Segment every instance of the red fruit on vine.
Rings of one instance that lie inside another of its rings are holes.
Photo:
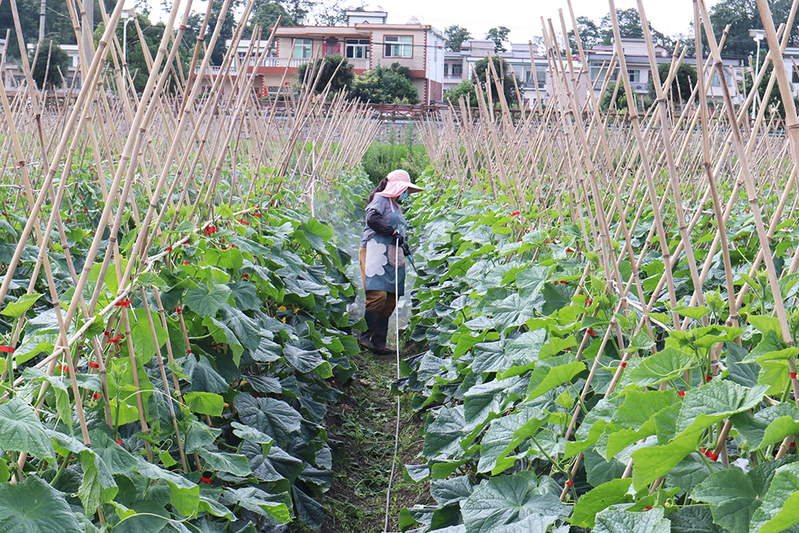
[[[191,263],[188,261],[183,261],[183,265],[188,265]]]
[[[201,477],[200,482],[205,483],[212,483],[212,479],[205,477]]]
[[[517,211],[513,213],[509,216],[517,216],[521,214],[519,213],[521,212]]]
[[[682,397],[686,396],[685,395],[685,391],[678,391],[677,394]]]
[[[119,445],[122,445],[122,440],[120,440],[122,439],[118,440],[115,442]]]
[[[571,486],[573,485],[573,481],[569,480],[568,480],[565,482],[566,486]]]
[[[575,250],[569,247],[569,248],[566,249],[566,252],[569,253],[573,253]]]
[[[89,367],[97,369],[101,367],[100,366],[98,363],[93,362],[89,362],[88,365]]]
[[[587,331],[590,336],[595,336],[595,332],[592,330],[590,329]]]
[[[168,246],[165,250],[169,252],[173,250],[171,246]]]
[[[593,303],[591,299],[586,299],[585,302],[585,304],[589,306]]]
[[[101,398],[101,394],[100,393],[96,393],[94,394],[93,395],[93,399],[98,400]]]

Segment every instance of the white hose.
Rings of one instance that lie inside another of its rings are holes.
[[[398,453],[401,410],[401,398],[397,395],[397,419],[396,423],[394,451],[387,491],[384,528],[383,532],[387,533],[389,521],[389,513],[391,497],[391,493]],[[396,328],[396,357],[397,379],[400,380],[400,346],[398,300],[398,261],[400,246],[395,244],[395,308],[394,312]]]

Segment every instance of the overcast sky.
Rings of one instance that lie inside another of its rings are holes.
[[[421,22],[442,29],[455,24],[468,28],[474,38],[484,38],[486,31],[492,27],[505,26],[511,30],[509,38],[511,42],[526,42],[534,36],[542,35],[541,18],[551,18],[557,32],[561,26],[557,9],[563,9],[568,30],[571,26],[566,0],[380,0],[370,1],[366,0],[366,8],[374,10],[380,8],[388,13],[388,23],[405,23],[414,16]],[[693,18],[693,4],[691,0],[644,0],[645,13],[655,29],[667,35],[687,34],[690,22]],[[601,0],[571,0],[576,16],[586,16],[598,22],[609,10],[608,3]],[[153,20],[163,19],[160,0],[148,0],[153,10]],[[637,6],[636,0],[616,0],[616,8],[623,9]],[[194,11],[204,11],[206,2],[194,0]],[[706,0],[708,8],[720,0]],[[358,0],[345,1],[344,4],[358,5]]]
[[[467,28],[475,38],[483,38],[488,28],[504,26],[510,29],[510,41],[515,42],[525,42],[535,35],[542,35],[541,18],[551,18],[557,32],[560,27],[558,8],[563,10],[568,29],[572,29],[566,0],[413,0],[378,0],[374,3],[367,3],[368,7],[382,6],[388,13],[389,22],[403,23],[413,16],[440,29],[456,24]],[[693,17],[693,4],[691,0],[644,0],[644,10],[653,27],[667,35],[688,33],[689,24]],[[585,16],[597,21],[609,12],[608,3],[600,0],[571,0],[576,16]],[[636,0],[616,0],[616,8],[623,9],[637,6]],[[708,7],[718,0],[708,0]]]

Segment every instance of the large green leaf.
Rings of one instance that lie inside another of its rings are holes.
[[[510,455],[521,443],[532,436],[548,420],[550,415],[536,408],[526,408],[506,416],[493,420],[487,431],[482,438],[480,446],[480,457],[478,465],[478,472],[486,472],[491,471],[493,475],[500,474],[513,465],[516,459]]]
[[[674,467],[689,453],[697,449],[702,432],[708,427],[737,413],[745,411],[759,404],[768,386],[758,386],[748,389],[729,381],[714,381],[700,388],[688,391],[675,421],[675,430],[677,434],[671,441],[664,445],[641,448],[633,453],[634,462],[633,477],[636,490],[640,490],[651,482],[667,473]],[[661,412],[670,412],[669,408]]]
[[[287,448],[291,435],[300,431],[302,417],[298,412],[285,402],[271,398],[256,398],[248,394],[239,394],[234,401],[235,406],[242,422],[275,439],[276,443],[282,448]]]
[[[200,316],[215,317],[217,312],[221,309],[228,300],[232,294],[231,290],[228,286],[211,283],[188,289],[184,298],[184,304]]]
[[[55,459],[55,454],[52,443],[41,422],[34,412],[31,406],[19,397],[16,396],[4,404],[0,405],[0,448],[6,451],[10,450],[22,452],[26,452],[39,459]]]
[[[750,451],[754,451],[783,440],[788,435],[799,433],[799,409],[793,403],[783,403],[761,410],[753,415],[746,412],[731,416],[733,427],[741,433],[748,442]]]
[[[612,457],[631,444],[650,435],[656,434],[655,415],[678,401],[678,397],[674,390],[664,391],[631,391],[627,393],[625,401],[615,414],[604,431],[608,436],[607,457]]]
[[[799,464],[793,463],[778,468],[775,473],[762,505],[754,514],[750,528],[750,533],[777,533],[795,529],[791,528],[799,522]]]
[[[626,479],[617,479],[610,481],[592,489],[592,490],[581,496],[575,505],[573,514],[570,521],[573,525],[581,527],[593,528],[595,524],[596,515],[603,510],[614,504],[632,502],[632,496],[627,494],[633,479],[628,478]]]
[[[425,431],[425,436],[422,454],[428,459],[443,455],[448,456],[459,456],[464,452],[458,443],[464,434],[466,423],[464,417],[464,409],[462,405],[451,407],[442,407],[438,413],[428,415]]]
[[[18,318],[27,312],[36,302],[42,295],[37,293],[21,295],[17,300],[8,304],[0,313],[0,314],[14,318]]]
[[[0,484],[0,531],[10,533],[83,533],[83,529],[77,521],[63,495],[39,478],[31,475],[16,485],[6,483]]]
[[[242,455],[237,455],[213,451],[202,448],[198,451],[201,457],[216,471],[226,472],[239,477],[246,477],[252,473],[249,466],[247,458]]]
[[[663,517],[663,508],[656,508],[643,512],[634,512],[618,509],[608,508],[599,513],[596,517],[596,527],[592,530],[597,533],[669,533],[671,530],[669,521]]]
[[[761,502],[757,497],[751,481],[738,467],[713,473],[691,492],[691,498],[710,504],[714,522],[733,533],[748,533],[750,520]]]
[[[698,366],[698,362],[694,356],[673,347],[668,347],[663,350],[643,360],[630,371],[628,377],[630,381],[640,387],[644,387],[654,385],[677,378],[686,370],[694,366]]]
[[[570,382],[574,377],[585,369],[585,363],[581,361],[572,362],[552,367],[547,367],[543,365],[536,367],[530,381],[528,399],[533,399],[540,396],[562,384]]]
[[[276,524],[289,522],[291,515],[287,505],[281,501],[281,497],[271,495],[256,487],[246,487],[241,489],[225,488],[224,497],[229,503],[237,505],[265,517],[275,520]]]
[[[538,480],[533,473],[524,471],[510,476],[499,476],[483,481],[461,505],[464,523],[469,533],[486,533],[500,526],[517,522],[531,515],[538,515],[562,517],[569,513],[568,507],[561,503],[558,494],[552,490],[552,486]]]
[[[212,416],[221,416],[224,405],[224,399],[221,395],[207,392],[190,392],[183,395],[189,410],[195,413],[211,415]]]
[[[671,529],[672,533],[723,533],[723,529],[713,523],[712,515],[709,509],[705,507],[693,506],[685,506],[680,508],[677,512],[668,517],[672,524]]]

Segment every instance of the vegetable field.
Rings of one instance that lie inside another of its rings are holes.
[[[506,104],[478,91],[479,108],[455,107],[416,127],[431,164],[417,180],[426,189],[405,204],[417,272],[406,294],[411,320],[400,336],[399,378],[379,386],[419,427],[419,454],[397,468],[397,483],[418,487],[419,503],[397,511],[389,497],[387,521],[373,520],[374,529],[448,533],[575,532],[741,533],[799,531],[798,463],[799,235],[796,230],[799,121],[790,97],[782,119],[761,105],[750,120],[754,95],[725,91],[709,109],[705,82],[722,61],[702,2],[696,2],[696,27],[707,32],[706,61],[687,105],[670,95],[671,79],[656,80],[658,98],[650,109],[618,115],[598,111],[611,74],[586,90],[583,49],[562,51],[553,24],[544,26],[552,89],[548,102],[513,118]],[[357,415],[347,430],[364,442],[375,436],[368,420],[396,416],[383,396],[358,401],[376,367],[398,364],[359,351],[358,267],[353,261],[363,222],[363,201],[373,186],[360,164],[380,125],[369,119],[364,105],[333,94],[287,93],[288,115],[257,100],[251,76],[217,76],[210,92],[174,62],[192,3],[175,3],[143,93],[134,95],[115,32],[123,4],[109,13],[93,59],[82,64],[84,81],[59,100],[35,88],[24,59],[25,82],[11,99],[3,87],[0,243],[0,532],[187,532],[348,531],[327,495],[345,473],[358,471],[357,450],[348,450],[349,470],[337,469],[343,455],[339,413],[368,405],[384,412]],[[189,72],[205,72],[220,29],[208,19],[205,28],[211,42],[196,49]],[[774,54],[774,73],[766,91],[791,91],[780,54]],[[781,46],[764,2],[760,1],[770,50]],[[256,31],[265,46],[253,46],[243,61],[262,61],[271,37]],[[608,66],[631,92],[622,53]],[[243,59],[225,55],[222,74]],[[230,47],[234,52],[244,24],[239,24]],[[676,50],[671,75],[685,55]],[[349,501],[352,516],[367,514]]]

